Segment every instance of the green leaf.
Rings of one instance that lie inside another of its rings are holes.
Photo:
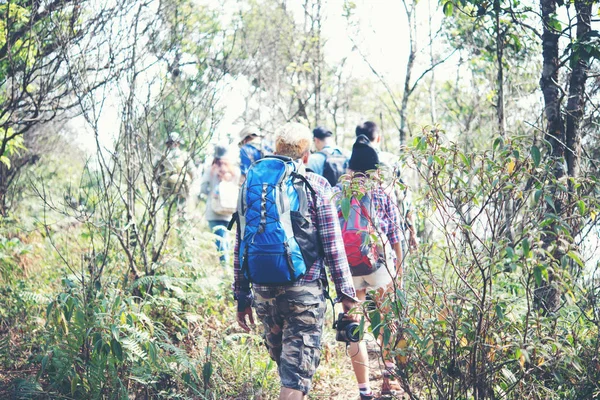
[[[49,320],[50,316],[51,311],[52,312],[55,302],[53,301],[51,301],[48,305],[46,311],[46,319]]]
[[[542,271],[540,267],[538,266],[536,266],[533,271],[533,274],[537,285],[540,286],[542,283]]]
[[[391,338],[391,331],[387,324],[385,326],[384,324],[383,335],[383,343],[384,347],[387,347],[389,345]]]
[[[551,206],[554,211],[556,211],[556,208],[553,200],[551,196],[550,195],[546,195],[545,197],[545,201]]]
[[[78,376],[76,373],[71,380],[71,395],[74,396],[76,392],[78,383]]]
[[[569,251],[567,254],[570,258],[574,260],[581,268],[585,268],[585,266],[580,257],[577,253],[573,251]]]
[[[583,216],[585,214],[586,206],[583,200],[579,200],[577,203],[578,208],[581,216]]]
[[[0,155],[0,162],[4,163],[7,167],[9,169],[11,168],[11,164],[10,159],[6,156],[2,155],[1,157]]]
[[[444,4],[443,9],[444,15],[448,17],[452,15],[454,6],[452,2],[449,1]]]
[[[343,197],[341,201],[341,208],[342,214],[345,220],[347,220],[349,216],[350,208],[350,199],[346,197]]]
[[[529,256],[530,250],[530,244],[528,238],[524,238],[522,242],[523,256],[527,258]]]
[[[504,313],[502,308],[498,303],[495,308],[496,314],[499,320],[503,320],[504,318]]]
[[[115,338],[111,339],[111,349],[113,354],[119,361],[123,361],[123,355],[122,346],[119,341],[118,342]]]
[[[562,30],[562,25],[555,16],[551,16],[548,20],[548,27],[549,27],[558,32],[561,32]]]
[[[380,312],[377,310],[373,312],[372,312],[370,316],[371,318],[371,323],[373,334],[376,340],[377,339],[378,339],[381,327],[381,316]]]
[[[207,387],[212,375],[213,371],[212,363],[209,361],[204,364],[202,373],[204,382]]]
[[[504,142],[502,138],[500,137],[494,140],[493,147],[494,150],[498,149],[502,150],[504,146]]]
[[[533,145],[531,148],[530,153],[532,157],[535,167],[539,167],[541,160],[541,154],[539,149],[537,146]]]
[[[513,248],[509,246],[508,248],[507,246],[505,250],[507,258],[513,259],[514,257],[514,252]]]

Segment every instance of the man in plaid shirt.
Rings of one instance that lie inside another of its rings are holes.
[[[266,286],[254,284],[251,292],[250,283],[245,278],[240,268],[239,251],[239,231],[236,236],[234,258],[234,293],[238,303],[237,322],[246,331],[250,331],[246,320],[254,324],[251,305],[253,300],[257,315],[264,328],[264,336],[271,358],[277,362],[282,385],[280,399],[292,400],[303,398],[310,389],[311,381],[320,359],[321,341],[326,305],[324,291],[327,278],[324,265],[328,266],[337,294],[337,298],[342,304],[345,313],[355,306],[356,296],[342,240],[338,217],[332,199],[332,189],[326,179],[308,171],[306,178],[316,193],[316,205],[311,194],[307,193],[309,208],[313,224],[316,228],[322,245],[324,255],[307,268],[306,274],[296,282],[283,286]],[[306,126],[296,123],[288,123],[277,131],[275,140],[276,154],[290,157],[299,163],[306,164],[308,160],[310,143],[312,139],[310,130]],[[348,317],[357,320],[355,316]]]

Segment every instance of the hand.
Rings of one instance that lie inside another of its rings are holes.
[[[403,275],[403,260],[398,260],[396,266],[396,279],[401,279]]]
[[[417,250],[418,248],[418,244],[415,232],[411,229],[410,231],[408,243],[409,243],[409,248],[411,252]]]
[[[254,322],[252,309],[249,305],[243,312],[237,312],[237,321],[239,325],[244,331],[249,332],[250,332],[251,329],[248,325],[246,321],[246,316],[248,316],[248,320],[251,325],[254,325]]]
[[[348,297],[344,296],[341,301],[343,311],[346,315],[344,319],[356,322],[360,322],[360,316],[357,314],[351,314],[349,313],[351,309],[355,308],[358,304],[355,300]]]

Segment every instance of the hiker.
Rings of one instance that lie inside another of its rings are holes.
[[[308,160],[311,134],[308,128],[298,123],[287,123],[276,131],[275,156],[268,156],[255,163],[249,170],[241,192],[234,256],[234,291],[238,306],[237,321],[242,329],[249,331],[248,321],[253,324],[252,303],[263,326],[265,342],[271,357],[277,364],[281,382],[280,399],[292,400],[301,399],[309,392],[313,375],[320,361],[322,337],[326,306],[327,280],[324,264],[328,266],[337,294],[337,299],[346,313],[356,305],[355,292],[343,244],[336,210],[331,200],[332,192],[329,183],[321,176],[305,171],[305,165]],[[346,315],[347,319],[357,321],[357,315]]]
[[[189,186],[194,177],[194,165],[190,157],[189,153],[181,148],[183,141],[178,132],[171,132],[166,141],[166,151],[158,162],[158,169],[157,182],[159,186],[161,195],[168,202],[168,196],[174,195],[177,212],[180,217],[185,217],[185,212],[189,191]]]
[[[357,126],[355,132],[357,137],[364,135],[369,139],[371,146],[375,148],[378,153],[380,166],[388,167],[394,174],[394,179],[406,187],[402,190],[395,184],[394,189],[403,220],[403,232],[401,240],[403,251],[410,250],[415,250],[419,247],[414,226],[411,200],[412,195],[401,175],[401,170],[398,156],[388,152],[381,151],[380,147],[382,138],[377,125],[371,121],[366,121],[362,124]]]
[[[350,194],[344,194],[341,182],[333,191],[340,200],[339,213],[345,247],[358,299],[362,302],[366,301],[368,289],[376,290],[375,303],[381,306],[381,300],[386,292],[393,289],[393,280],[401,280],[402,272],[402,252],[400,243],[401,229],[401,218],[394,199],[379,185],[371,187],[369,180],[378,179],[377,169],[379,164],[378,154],[365,135],[359,135],[354,145],[348,168],[353,182],[350,187],[357,187],[364,191],[360,197],[352,194],[350,200],[350,210],[345,219],[341,208],[341,198]],[[358,384],[361,400],[374,399],[369,380],[369,362],[366,344],[362,341],[350,343],[349,354],[351,355],[352,365]],[[398,383],[391,378],[396,365],[384,352],[383,357],[385,364],[381,394],[389,395],[400,389]],[[377,241],[372,240],[373,235],[377,237]],[[354,185],[357,179],[360,185]]]
[[[206,169],[201,181],[201,193],[207,196],[206,205],[205,217],[212,232],[217,236],[215,242],[221,264],[226,265],[229,261],[228,233],[227,228],[233,214],[236,210],[239,190],[240,170],[237,164],[226,147],[218,145],[215,147],[214,156],[210,167]]]
[[[247,172],[252,163],[264,157],[264,153],[261,142],[263,136],[258,128],[250,126],[246,126],[239,134],[240,140],[238,144],[240,148],[240,155],[241,183],[245,180]]]
[[[326,178],[332,187],[336,185],[341,175],[345,174],[347,165],[348,158],[340,148],[335,145],[332,132],[325,127],[319,126],[313,130],[313,142],[317,151],[310,155],[307,166],[311,171]]]

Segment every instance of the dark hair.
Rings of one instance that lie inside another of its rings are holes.
[[[332,132],[325,127],[321,126],[317,126],[313,131],[313,136],[318,139],[323,140],[333,135]]]
[[[235,168],[231,160],[227,158],[223,157],[214,157],[211,167],[211,173],[217,176],[219,181],[224,180],[225,176],[229,174],[233,177],[235,174]]]
[[[372,146],[368,138],[364,135],[359,135],[354,143],[351,156],[349,160],[348,167],[351,170],[355,172],[365,172],[371,170],[377,169],[379,162],[379,158],[376,150]]]
[[[357,137],[361,135],[365,135],[372,143],[375,140],[378,135],[378,128],[376,124],[374,122],[370,121],[366,121],[362,124],[357,126],[355,132]]]

